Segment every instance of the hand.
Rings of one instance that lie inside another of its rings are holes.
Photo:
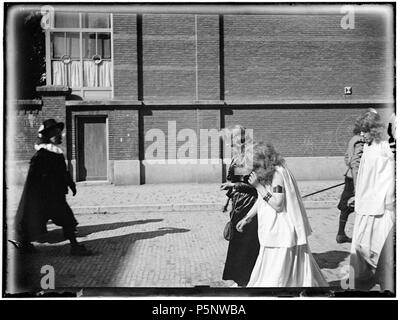
[[[250,184],[255,188],[256,188],[260,185],[259,184],[258,178],[255,172],[252,172],[250,175],[250,176],[248,180],[249,184]]]
[[[354,207],[355,205],[355,196],[351,197],[347,202],[347,205],[350,207]]]
[[[70,188],[72,192],[73,196],[75,196],[77,192],[76,188],[76,184],[74,182],[74,184],[70,186]]]
[[[228,182],[223,183],[220,187],[221,190],[224,190],[234,187],[234,183],[228,181]]]
[[[250,220],[246,218],[244,218],[238,222],[236,226],[237,231],[239,232],[243,232],[243,227],[250,222]]]

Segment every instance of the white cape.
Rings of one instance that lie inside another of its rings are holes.
[[[285,186],[286,204],[286,210],[288,215],[294,226],[297,238],[297,245],[302,245],[308,243],[307,237],[311,235],[312,231],[300,193],[295,179],[289,169],[285,166],[278,168],[278,172],[282,174],[284,181]]]
[[[311,230],[307,215],[295,180],[291,173],[287,167],[277,167],[277,171],[283,176],[285,189],[285,206],[283,211],[276,213],[274,209],[265,203],[258,206],[258,228],[260,244],[260,250],[247,287],[327,287],[328,285],[309,248],[307,237],[311,234]]]

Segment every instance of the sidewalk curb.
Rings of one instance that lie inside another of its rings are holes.
[[[113,205],[88,206],[72,207],[73,212],[78,215],[91,214],[113,214],[129,212],[173,212],[196,211],[222,211],[223,204],[213,203],[183,203],[181,204],[159,204],[155,205],[151,204],[131,205],[111,206]],[[337,206],[337,201],[305,201],[304,205],[306,209],[325,209]]]

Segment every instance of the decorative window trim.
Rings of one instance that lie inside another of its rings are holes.
[[[97,65],[101,64],[103,60],[101,56],[102,55],[96,54],[92,56],[92,59],[96,65]]]
[[[65,64],[67,64],[71,63],[72,60],[70,56],[68,55],[64,55],[61,57],[61,61]],[[53,59],[51,60],[55,60],[57,59]]]

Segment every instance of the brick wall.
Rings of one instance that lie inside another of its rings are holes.
[[[145,99],[195,99],[196,91],[195,24],[195,15],[170,15],[164,14],[160,15],[144,14],[143,19],[143,75],[144,95]]]
[[[220,73],[219,69],[220,63],[220,55],[219,44],[220,40],[219,27],[219,17],[216,15],[197,15],[197,61],[198,75],[197,73],[198,97],[199,100],[215,100],[220,99]]]
[[[225,127],[232,127],[237,124],[254,130],[254,139],[258,141],[271,142],[282,155],[288,157],[307,157],[340,156],[344,155],[348,141],[352,135],[353,124],[357,116],[366,110],[366,108],[354,108],[350,107],[338,108],[331,106],[280,108],[260,107],[258,108],[236,107],[225,110]],[[377,110],[387,122],[387,115],[391,113],[391,107]]]
[[[13,123],[9,123],[10,127],[8,127],[7,133],[15,132],[14,138],[14,142],[10,143],[10,150],[8,150],[9,154],[12,159],[19,160],[28,160],[32,157],[35,152],[34,145],[37,140],[37,132],[44,119],[42,114],[41,108],[29,109],[20,108],[22,109],[15,111],[15,116],[10,119]],[[11,136],[7,135],[7,139],[12,139]]]
[[[9,152],[12,159],[19,160],[29,160],[33,155],[35,151],[34,146],[37,141],[38,135],[38,130],[44,120],[52,118],[59,122],[63,122],[66,123],[65,102],[65,95],[58,96],[51,92],[49,96],[45,95],[42,99],[41,105],[27,103],[23,101],[19,101],[19,104],[8,105],[7,120],[8,129],[7,133],[14,132],[15,138],[15,143],[12,143]],[[65,138],[61,146],[66,152],[67,148]],[[65,131],[69,135],[67,125]]]
[[[194,14],[142,14],[142,43],[143,95],[146,100],[215,100],[222,96],[220,81],[220,68],[224,67],[225,100],[265,101],[270,100],[282,101],[291,100],[331,100],[338,101],[391,99],[393,95],[393,36],[385,13],[356,13],[355,18],[355,28],[346,30],[341,27],[342,14],[305,14],[223,15],[223,30],[219,29],[220,19],[218,15]],[[137,16],[133,14],[114,14],[114,49],[115,97],[137,99]],[[349,96],[344,95],[344,86],[353,87],[353,94]],[[224,45],[223,56],[224,66],[220,66],[220,45]]]
[[[109,135],[110,143],[110,159],[115,160],[135,160],[139,159],[138,125],[138,110],[124,109],[116,109],[109,125],[110,129]]]
[[[385,15],[376,13],[359,14],[355,14],[355,28],[344,30],[340,24],[343,14],[295,15],[224,15],[225,57],[225,92],[226,100],[234,99],[255,100],[325,100],[346,101],[352,99],[367,99],[372,100],[393,98],[393,70],[392,66],[393,48],[393,35],[391,31],[387,33],[388,27]],[[354,93],[350,96],[344,96],[344,86],[352,86]]]
[[[196,151],[196,157],[193,154],[183,153],[183,157],[207,159],[214,157],[219,158],[220,153],[219,140],[215,141],[211,140],[210,135],[216,131],[219,132],[220,126],[220,109],[197,109],[191,108],[174,110],[164,109],[153,109],[142,117],[143,125],[143,135],[144,139],[149,140],[144,142],[144,150],[147,150],[149,146],[155,144],[158,139],[150,138],[149,130],[154,129],[160,130],[165,136],[165,155],[166,159],[174,159],[179,150],[182,152],[184,144],[186,147],[189,141],[193,143],[197,146]],[[176,150],[172,153],[168,154],[169,148],[169,141],[176,146]],[[193,139],[183,135],[189,131],[183,131],[185,128],[194,133]],[[145,157],[145,159],[153,159],[151,152],[148,152],[149,157]],[[204,139],[207,137],[207,145]],[[175,133],[174,132],[172,128],[176,128]],[[209,131],[214,128],[213,132]],[[155,153],[155,157],[159,156]]]
[[[137,16],[134,14],[113,13],[113,54],[114,76],[114,97],[117,99],[127,99],[138,100],[138,84],[137,61]]]
[[[153,109],[148,112],[142,117],[143,125],[143,135],[144,139],[149,141],[144,141],[144,150],[148,150],[148,147],[154,143],[158,139],[150,139],[149,130],[155,134],[158,132],[157,138],[163,136],[159,133],[164,133],[165,137],[165,155],[166,159],[176,159],[177,150],[187,141],[176,141],[178,132],[183,129],[192,129],[197,135],[197,118],[196,109],[188,108],[190,109],[179,109],[175,110],[165,109]],[[169,147],[168,138],[170,138],[171,145],[175,144],[176,148],[174,151],[170,146],[170,154],[168,151]],[[145,155],[144,159],[153,159],[152,153],[148,151],[149,153]],[[154,157],[159,157],[157,153],[154,153]],[[175,128],[175,132],[173,132],[172,128]],[[150,130],[152,129],[156,129],[158,131]],[[170,133],[169,130],[169,124],[170,126]]]
[[[191,14],[181,15],[169,15],[165,14],[157,15],[148,14],[143,16],[143,71],[144,95],[145,99],[154,100],[164,99],[171,100],[177,99],[198,100],[212,100],[219,99],[220,95],[219,82],[219,19],[217,15],[196,15]]]

